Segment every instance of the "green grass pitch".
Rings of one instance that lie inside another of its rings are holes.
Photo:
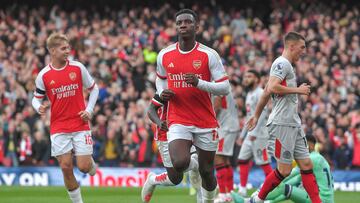
[[[70,203],[70,201],[64,187],[14,187],[0,186],[0,202],[3,203]],[[141,188],[110,188],[101,187],[103,188],[81,187],[84,203],[141,203],[140,194]],[[170,188],[158,187],[155,192],[152,199],[151,203],[195,203],[195,196],[188,196],[189,190],[181,188]],[[335,192],[335,203],[356,203],[360,202],[360,192]]]

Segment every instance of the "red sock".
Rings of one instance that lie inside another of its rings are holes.
[[[270,164],[263,164],[265,165],[261,165],[262,170],[264,171],[265,177],[266,177],[272,172],[272,168],[271,168]]]
[[[258,196],[260,199],[265,200],[269,192],[271,192],[274,188],[278,186],[284,178],[277,169],[275,169],[267,176],[262,187],[261,188],[259,193]]]
[[[250,165],[248,160],[239,160],[239,169],[240,169],[239,173],[240,177],[240,184],[242,187],[246,187],[247,181],[248,181],[248,177],[249,173]]]
[[[302,180],[303,185],[309,196],[312,202],[313,203],[321,203],[321,200],[319,196],[319,191],[317,183],[312,169],[311,170],[307,170],[305,171],[301,170],[301,174]]]
[[[226,180],[227,170],[227,166],[223,164],[220,164],[215,166],[216,170],[216,174],[217,180],[219,187],[219,192],[221,193],[225,193],[226,191]]]
[[[233,177],[233,170],[232,166],[228,166],[227,171],[227,192],[231,192],[233,189],[234,184]]]

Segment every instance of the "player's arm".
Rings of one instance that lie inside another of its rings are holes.
[[[162,121],[159,117],[157,112],[159,108],[163,106],[163,102],[160,98],[159,95],[156,94],[152,100],[148,108],[147,113],[148,116],[151,121],[163,130],[167,131],[167,125],[166,121]]]
[[[310,93],[310,86],[305,83],[302,84],[298,87],[289,87],[281,85],[282,80],[279,78],[275,76],[270,76],[268,84],[269,91],[273,94],[278,94],[282,95],[287,94],[298,94],[309,95]]]
[[[259,101],[257,104],[254,115],[247,121],[246,126],[249,131],[253,130],[256,126],[259,118],[264,109],[268,102],[271,96],[271,92],[269,91],[268,84],[267,84],[262,95],[261,96]]]
[[[34,94],[34,96],[32,100],[32,105],[35,110],[41,115],[44,115],[46,110],[46,108],[50,105],[47,103],[42,103],[43,99],[44,98],[46,93],[44,84],[40,75],[38,75],[35,81],[36,88]]]
[[[208,54],[209,58],[209,67],[211,75],[211,77],[214,82],[211,82],[200,79],[194,74],[193,73],[189,73],[185,74],[185,82],[191,84],[199,89],[210,93],[216,95],[225,95],[229,94],[230,90],[230,84],[224,68],[220,58],[218,54],[214,51],[212,51]]]
[[[222,107],[222,98],[219,96],[215,96],[213,105],[215,113],[217,114],[215,115],[218,115]]]
[[[92,113],[98,97],[99,91],[99,89],[93,78],[91,76],[88,71],[83,64],[79,63],[80,69],[81,67],[82,82],[84,87],[88,90],[90,91],[88,103],[84,111],[81,111],[78,113],[83,120],[85,121],[89,121],[91,118]]]

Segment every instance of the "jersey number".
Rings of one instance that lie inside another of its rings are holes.
[[[92,145],[93,143],[91,135],[87,134],[89,135],[85,135],[85,143],[88,145]]]
[[[332,177],[328,169],[327,168],[323,168],[323,172],[325,173],[327,177],[328,187],[329,188],[332,186],[333,187],[333,186],[332,184],[331,186],[331,181]]]

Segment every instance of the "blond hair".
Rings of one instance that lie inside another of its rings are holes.
[[[66,35],[58,33],[53,33],[47,38],[46,43],[46,45],[48,50],[55,47],[59,46],[62,41],[64,41],[68,43],[69,43],[69,41],[67,37],[66,36]]]

